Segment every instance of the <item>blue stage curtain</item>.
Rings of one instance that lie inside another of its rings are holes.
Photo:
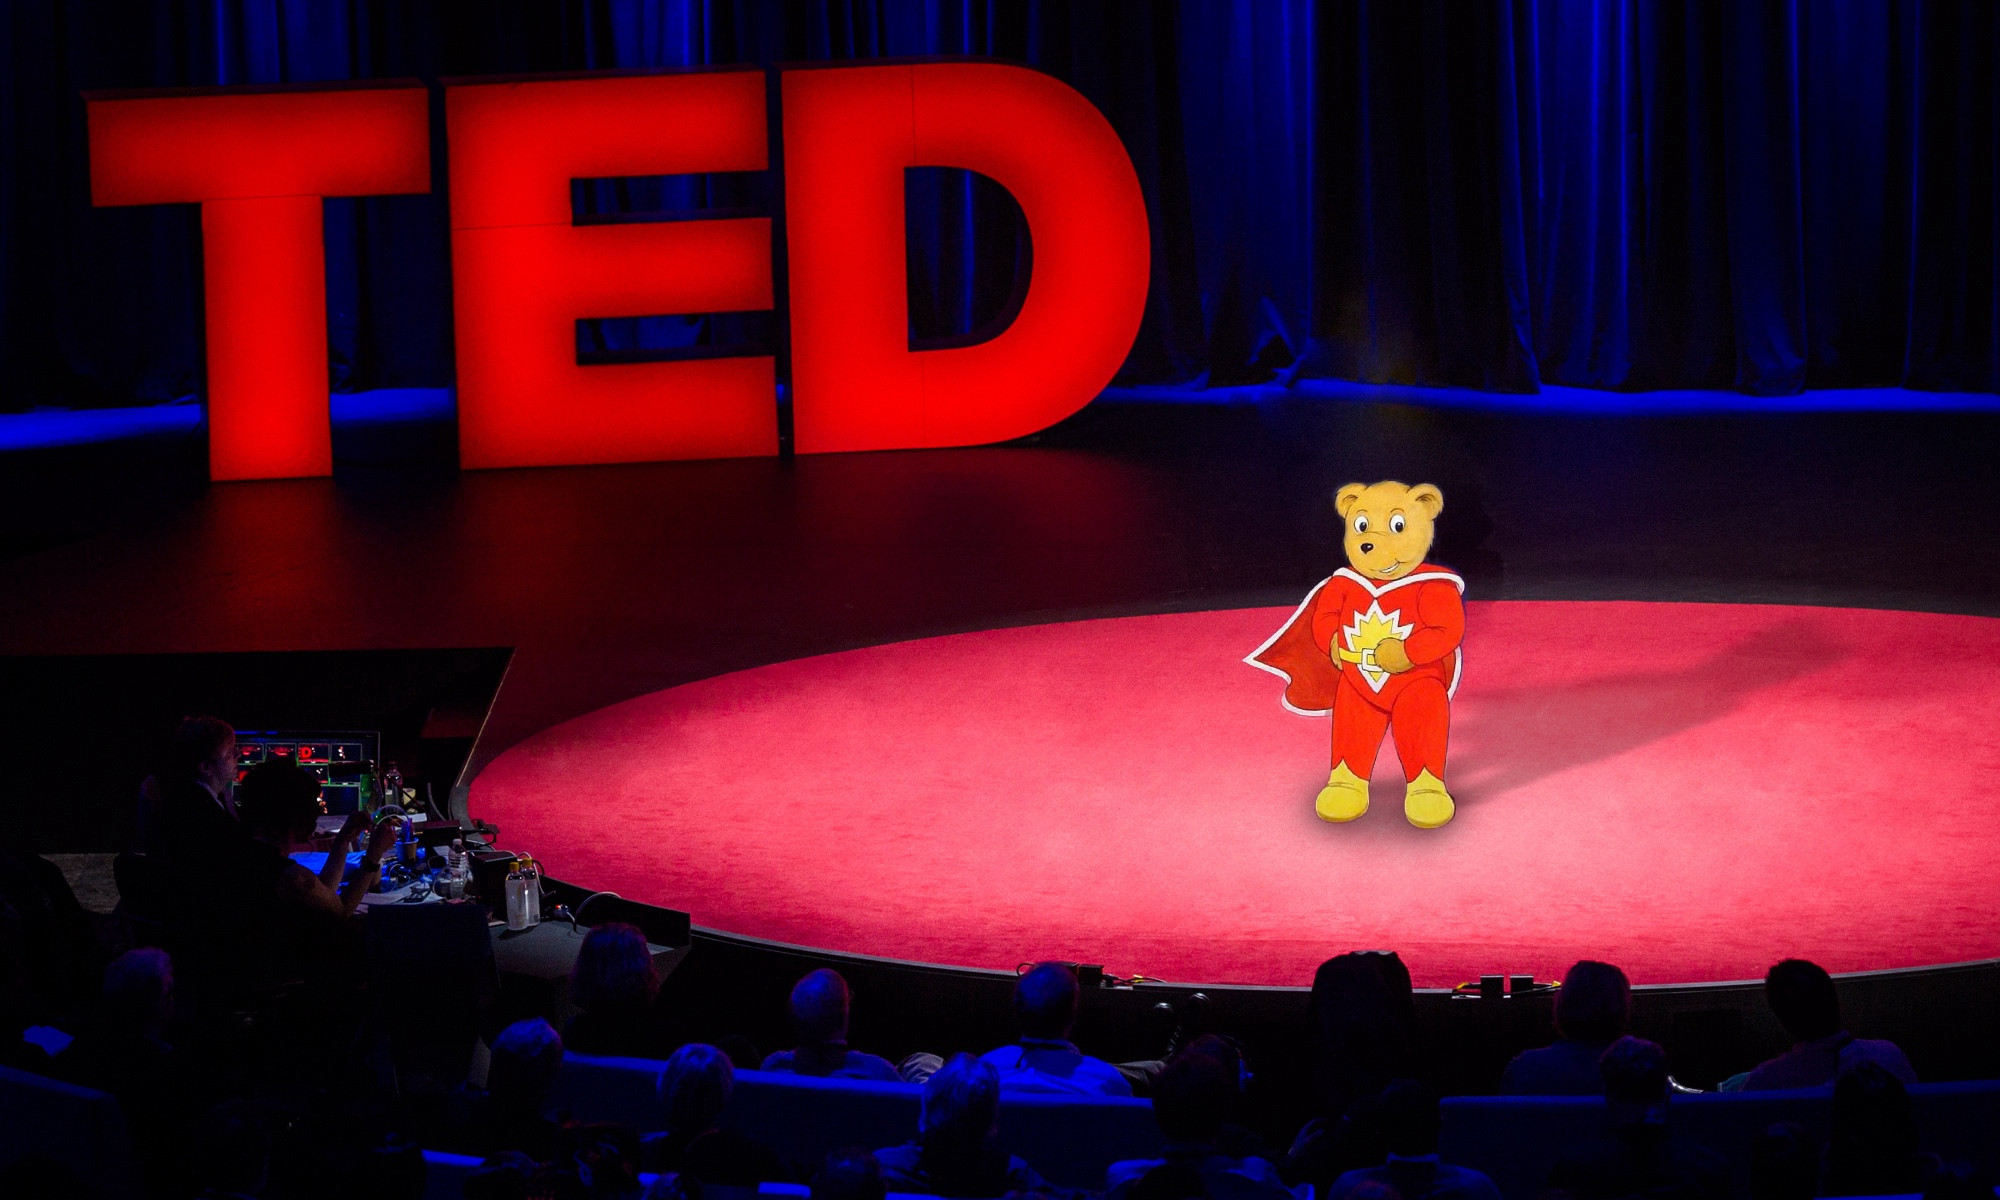
[[[1532,390],[1546,382],[1612,389],[1716,387],[1770,395],[1829,385],[2000,390],[2000,21],[1993,6],[1928,0],[1829,0],[1711,5],[1642,0],[847,0],[154,0],[13,0],[0,20],[0,410],[156,402],[200,391],[199,227],[190,208],[90,209],[80,91],[93,89],[511,73],[969,54],[1025,62],[1067,80],[1103,109],[1134,157],[1152,220],[1154,282],[1143,326],[1120,381],[1202,386],[1298,376]],[[334,387],[445,386],[451,381],[450,279],[440,104],[435,194],[328,202],[326,230]],[[948,344],[1002,318],[1031,259],[1011,199],[965,172],[913,171],[909,180],[912,341]],[[722,177],[578,184],[580,214],[774,206],[765,180]],[[661,317],[583,323],[579,351],[635,354],[745,335],[721,320]]]
[[[1316,46],[1319,134],[1314,193],[1318,227],[1309,340],[1300,374],[1527,391],[1544,382],[1603,388],[1717,387],[1773,396],[1812,386],[1898,385],[1951,391],[2000,389],[2000,294],[1995,294],[2000,26],[1993,5],[1870,0],[1700,5],[1626,0],[1522,0],[1481,3],[1344,0],[1322,10]]]

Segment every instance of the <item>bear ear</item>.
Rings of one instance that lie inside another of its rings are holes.
[[[1334,503],[1337,513],[1345,519],[1367,489],[1367,485],[1359,483],[1351,483],[1341,487],[1335,494]]]
[[[1409,502],[1424,511],[1429,518],[1434,519],[1441,513],[1443,506],[1441,491],[1435,484],[1422,483],[1411,488],[1407,497]]]

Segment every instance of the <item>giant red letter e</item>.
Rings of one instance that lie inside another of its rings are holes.
[[[322,206],[323,197],[429,191],[427,97],[422,87],[353,85],[261,93],[87,98],[92,199],[98,206],[200,202],[203,240],[210,477],[216,480],[326,475],[332,468]]]
[[[1136,175],[1116,133],[1088,101],[1058,80],[1025,68],[988,62],[791,70],[783,76],[786,208],[795,444],[801,452],[952,446],[1004,440],[1033,433],[1077,411],[1108,383],[1129,352],[1145,303],[1149,264],[1148,222]],[[912,352],[908,342],[904,170],[916,166],[958,167],[985,174],[1009,190],[1025,214],[1033,248],[1032,275],[1019,315],[999,337],[970,347]]]
[[[577,319],[769,309],[772,302],[770,223],[764,217],[580,226],[572,218],[571,179],[762,170],[767,164],[763,74],[757,70],[590,79],[454,84],[447,91],[461,465],[473,468],[644,461],[775,454],[778,450],[773,359],[767,356],[583,366],[576,361]]]

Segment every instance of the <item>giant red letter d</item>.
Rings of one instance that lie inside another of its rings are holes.
[[[1024,68],[984,62],[796,70],[783,76],[786,189],[796,448],[810,452],[968,445],[1025,436],[1072,414],[1108,383],[1130,349],[1144,306],[1148,280],[1149,228],[1136,175],[1115,132],[1088,101],[1060,81]],[[908,343],[903,171],[916,166],[960,167],[988,175],[1010,191],[1025,213],[1033,248],[1032,277],[1017,318],[995,339],[968,347],[912,352]]]

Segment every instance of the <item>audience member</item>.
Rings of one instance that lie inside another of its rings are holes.
[[[871,1153],[855,1150],[844,1150],[830,1154],[811,1179],[810,1192],[812,1200],[884,1200],[887,1190],[880,1164]]]
[[[1170,1060],[1152,1083],[1153,1113],[1165,1143],[1162,1158],[1114,1163],[1107,1171],[1106,1188],[1114,1200],[1127,1200],[1140,1190],[1144,1180],[1163,1165],[1188,1167],[1199,1180],[1202,1193],[1216,1200],[1289,1200],[1291,1194],[1274,1165],[1264,1158],[1226,1153],[1220,1145],[1225,1126],[1235,1115],[1240,1094],[1237,1076],[1213,1047],[1191,1047]],[[1148,1187],[1149,1192],[1163,1186],[1174,1177],[1168,1176]]]
[[[1014,1010],[1020,1037],[1017,1043],[990,1051],[981,1058],[995,1070],[1005,1090],[1121,1096],[1131,1096],[1131,1085],[1116,1067],[1084,1054],[1068,1040],[1080,1004],[1080,989],[1074,970],[1062,963],[1044,961],[1018,977],[1014,993]]]
[[[530,1019],[508,1026],[492,1043],[485,1089],[463,1089],[459,1111],[442,1137],[443,1149],[485,1157],[518,1150],[539,1162],[549,1161],[557,1147],[558,1126],[543,1113],[565,1050],[560,1035],[543,1019]]]
[[[217,1199],[259,1196],[270,1174],[272,1143],[269,1125],[245,1100],[231,1100],[207,1112],[198,1123],[192,1143],[192,1166],[199,1197]]]
[[[1413,1037],[1414,993],[1408,969],[1394,953],[1374,951],[1342,954],[1323,963],[1316,972],[1309,1004],[1309,1023],[1314,1037],[1313,1068],[1322,1114],[1333,1121],[1344,1116],[1349,1106],[1361,1098],[1379,1095],[1392,1079],[1418,1076]],[[1371,1165],[1380,1158],[1371,1154],[1367,1162],[1352,1165]]]
[[[1613,1043],[1601,1058],[1608,1132],[1563,1155],[1549,1174],[1548,1191],[1552,1196],[1588,1200],[1609,1200],[1631,1196],[1720,1198],[1730,1194],[1726,1164],[1708,1149],[1669,1135],[1666,1119],[1669,1093],[1667,1062],[1664,1052],[1654,1043],[1628,1036]]]
[[[608,923],[592,928],[579,950],[570,978],[569,999],[580,1011],[567,1022],[563,1035],[566,1049],[581,1054],[661,1057],[664,1049],[652,1007],[660,983],[644,933],[628,923]]]
[[[94,1012],[80,1024],[76,1039],[54,1061],[53,1073],[69,1082],[109,1093],[117,1099],[134,1136],[134,1145],[150,1175],[157,1178],[185,1135],[189,1114],[199,1111],[203,1100],[197,1074],[186,1068],[166,1036],[174,1015],[175,990],[171,957],[163,950],[146,948],[127,951],[106,967],[101,999]]]
[[[527,1200],[542,1168],[534,1159],[517,1151],[508,1151],[487,1157],[465,1179],[462,1186],[463,1200]],[[535,1189],[535,1194],[546,1195],[548,1189]]]
[[[1264,1140],[1243,1122],[1252,1072],[1239,1044],[1232,1038],[1214,1034],[1202,1034],[1188,1043],[1183,1053],[1203,1055],[1216,1061],[1231,1084],[1226,1112],[1215,1145],[1224,1154],[1239,1157],[1257,1157],[1276,1161],[1266,1150]]]
[[[1820,1150],[1817,1142],[1804,1127],[1793,1122],[1779,1122],[1764,1129],[1752,1140],[1750,1170],[1750,1200],[1810,1200],[1818,1194],[1820,1166]]]
[[[714,1046],[693,1042],[680,1048],[670,1057],[658,1076],[657,1091],[665,1117],[663,1131],[646,1137],[642,1156],[648,1170],[661,1173],[676,1172],[703,1183],[725,1186],[750,1186],[767,1181],[785,1181],[789,1174],[776,1154],[766,1147],[738,1133],[716,1127],[734,1089],[734,1069],[729,1058]]]
[[[1994,1196],[1995,1186],[1993,1175],[1975,1164],[1959,1160],[1940,1163],[1928,1173],[1923,1186],[1923,1200],[1990,1200]]]
[[[1123,1194],[1131,1200],[1209,1200],[1207,1186],[1198,1170],[1186,1163],[1151,1160],[1157,1163],[1131,1184]]]
[[[1922,1189],[1927,1171],[1935,1167],[1935,1161],[1921,1153],[1914,1107],[1904,1085],[1880,1064],[1863,1061],[1843,1072],[1834,1084],[1829,1135],[1821,1184],[1821,1195],[1848,1196],[1912,1193]]]
[[[23,1027],[53,1021],[88,1004],[96,992],[105,960],[96,940],[90,919],[59,867],[28,850],[27,838],[9,836],[0,848],[0,1036],[16,1042]]]
[[[196,862],[233,848],[242,832],[235,822],[232,793],[237,771],[237,750],[234,729],[216,717],[184,717],[172,735],[158,770],[142,784],[138,827],[141,850]]]
[[[406,1137],[390,1134],[333,1149],[320,1172],[326,1194],[364,1196],[369,1200],[423,1200],[428,1170],[421,1146]]]
[[[808,1076],[893,1081],[901,1079],[896,1067],[884,1058],[849,1048],[846,1041],[852,996],[843,977],[831,969],[821,968],[802,977],[791,992],[790,1007],[797,1044],[795,1049],[775,1052],[763,1061],[762,1069]]]
[[[609,1122],[571,1122],[564,1124],[559,1134],[560,1151],[553,1165],[562,1185],[555,1189],[558,1195],[574,1196],[581,1200],[626,1200],[641,1193],[640,1173],[643,1148],[639,1135],[631,1126]]]
[[[1001,1084],[1000,1072],[988,1061],[960,1053],[935,1073],[923,1086],[917,1141],[875,1152],[889,1190],[971,1198],[995,1197],[1018,1191],[1040,1191],[1048,1186],[1025,1161],[1007,1154],[997,1145]]]
[[[1630,1009],[1630,987],[1626,975],[1616,966],[1586,959],[1572,965],[1555,997],[1555,1017],[1558,1039],[1548,1046],[1522,1052],[1506,1067],[1499,1090],[1502,1095],[1593,1095],[1603,1093],[1599,1060],[1609,1045],[1626,1032]]]
[[[1381,1131],[1387,1150],[1384,1165],[1348,1171],[1337,1178],[1328,1189],[1329,1200],[1350,1200],[1378,1187],[1386,1187],[1403,1200],[1500,1200],[1500,1193],[1489,1177],[1477,1170],[1442,1163],[1438,1151],[1440,1123],[1437,1097],[1427,1086],[1409,1079],[1394,1082],[1371,1102],[1372,1118]]]
[[[1823,1087],[1861,1063],[1874,1063],[1905,1085],[1916,1083],[1916,1075],[1901,1050],[1889,1041],[1856,1038],[1843,1028],[1837,991],[1829,975],[1817,965],[1800,959],[1785,959],[1772,967],[1765,978],[1766,1001],[1794,1043],[1790,1050],[1753,1068],[1743,1086],[1746,1091]]]
[[[735,1070],[759,1070],[765,1056],[748,1036],[741,1033],[730,1033],[716,1039],[714,1046],[726,1056]]]
[[[318,819],[322,812],[320,781],[311,771],[288,759],[272,758],[248,770],[237,790],[237,817],[252,840],[233,883],[247,906],[339,916],[351,915],[379,877],[382,859],[393,847],[402,818],[390,816],[375,824],[355,875],[346,878],[346,853],[367,823],[360,812],[349,817],[336,837],[322,869],[315,874],[289,856],[310,849]]]

